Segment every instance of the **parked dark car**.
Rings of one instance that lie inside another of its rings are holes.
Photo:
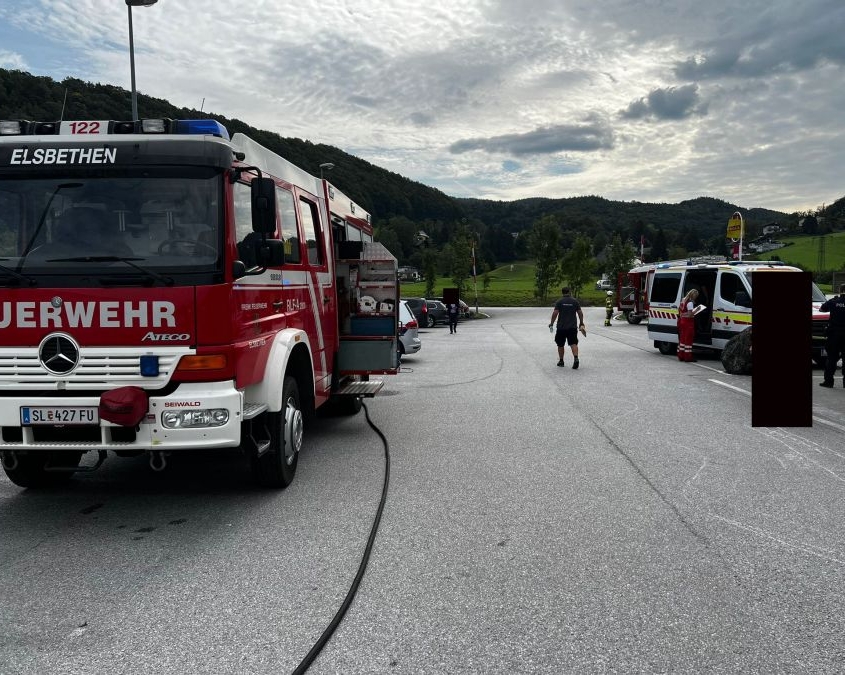
[[[471,314],[470,308],[464,300],[459,299],[458,301],[460,308],[460,316],[463,318],[470,318]],[[438,296],[435,300],[443,302],[443,298]]]
[[[427,310],[427,320],[426,327],[434,327],[437,323],[444,324],[448,323],[448,310],[445,304],[436,300],[426,300]]]
[[[417,297],[413,297],[409,298],[402,298],[402,300],[406,302],[416,318],[420,327],[428,327],[428,309],[425,298]]]

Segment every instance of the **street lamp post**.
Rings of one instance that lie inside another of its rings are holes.
[[[134,53],[134,44],[132,14],[132,7],[135,6],[147,7],[151,6],[157,2],[157,0],[124,0],[128,10],[129,41],[130,55],[131,85],[132,115],[133,121],[139,120],[138,111],[135,74]]]

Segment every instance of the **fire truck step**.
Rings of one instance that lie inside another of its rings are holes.
[[[370,380],[366,381],[353,381],[340,386],[334,394],[337,396],[352,396],[373,397],[384,385],[384,381],[380,380]]]
[[[253,419],[268,409],[267,404],[251,403],[244,403],[243,419],[246,420]]]

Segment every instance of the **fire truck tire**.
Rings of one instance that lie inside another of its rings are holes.
[[[263,454],[252,459],[252,469],[255,480],[262,486],[276,488],[285,488],[292,482],[297,468],[299,453],[302,446],[304,421],[297,384],[293,377],[286,376],[283,385],[282,410],[276,413],[267,413],[268,417],[267,421],[270,433],[270,448]]]
[[[53,451],[49,452],[37,452],[17,456],[17,466],[11,470],[4,465],[5,472],[10,481],[21,487],[32,488],[59,486],[69,481],[74,473],[70,471],[47,471],[46,466],[69,468],[74,468],[78,466],[82,453],[75,451]]]
[[[640,315],[636,315],[631,312],[626,312],[625,315],[628,323],[633,325],[637,325],[641,323],[642,318]]]
[[[677,345],[674,343],[663,341],[657,341],[657,347],[660,353],[664,355],[674,355],[677,351]]]
[[[362,401],[360,397],[354,396],[348,396],[343,398],[340,402],[339,410],[342,415],[352,416],[358,414],[362,408]]]

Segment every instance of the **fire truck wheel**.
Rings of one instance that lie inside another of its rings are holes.
[[[660,353],[664,355],[674,355],[677,351],[677,346],[675,343],[660,341],[657,345]]]
[[[75,451],[54,451],[50,452],[36,452],[17,456],[17,465],[10,469],[4,461],[4,470],[9,479],[18,486],[29,488],[48,487],[57,486],[68,482],[73,475],[72,471],[50,471],[45,467],[75,468],[79,463],[82,453]]]
[[[631,312],[627,312],[625,315],[627,320],[629,324],[636,325],[641,323],[642,317],[638,315],[636,315]]]
[[[297,468],[299,453],[302,446],[304,421],[297,384],[293,377],[287,376],[284,381],[283,390],[283,406],[281,411],[276,413],[267,413],[270,433],[270,447],[263,455],[253,458],[252,464],[253,474],[257,482],[266,487],[285,488],[292,482]]]
[[[358,414],[362,408],[362,399],[356,396],[346,396],[340,402],[340,414],[350,416]]]

